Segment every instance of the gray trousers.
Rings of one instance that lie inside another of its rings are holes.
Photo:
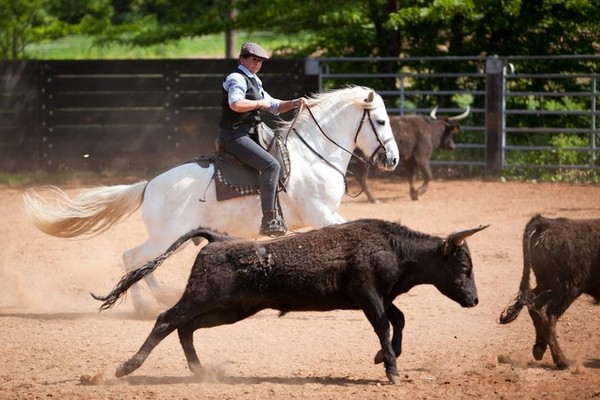
[[[236,131],[232,131],[221,129],[219,133],[219,137],[223,144],[226,151],[232,154],[245,164],[259,171],[259,183],[261,199],[261,204],[263,216],[269,213],[275,213],[275,203],[281,167],[277,159],[270,154],[255,141],[249,133]]]

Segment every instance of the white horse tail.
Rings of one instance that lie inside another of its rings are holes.
[[[225,234],[205,228],[201,228],[190,231],[179,238],[162,254],[154,259],[149,261],[143,266],[124,275],[121,279],[109,294],[104,296],[98,295],[91,293],[92,297],[97,300],[104,301],[99,310],[106,310],[112,308],[116,303],[127,291],[131,286],[153,272],[158,267],[180,247],[191,238],[198,237],[202,237],[211,242],[218,242],[225,241],[240,240],[239,238],[231,237]]]
[[[24,203],[26,211],[37,228],[48,235],[65,238],[71,238],[79,236],[92,237],[105,231],[115,224],[124,220],[142,205],[147,180],[129,185],[101,186],[85,190],[72,199],[62,190],[53,186],[47,188],[57,196],[56,202],[51,202],[43,198],[32,189],[28,189],[23,195]]]

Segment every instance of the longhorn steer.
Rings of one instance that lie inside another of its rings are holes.
[[[506,324],[515,320],[522,308],[526,305],[534,325],[536,333],[536,340],[532,350],[535,360],[541,360],[549,344],[554,363],[560,369],[568,368],[569,363],[557,341],[556,323],[576,298],[583,294],[588,294],[600,303],[600,219],[578,220],[563,218],[552,219],[537,215],[529,221],[525,228],[523,239],[523,272],[518,295],[513,303],[503,311],[500,317],[500,324]],[[537,287],[530,289],[530,272],[533,268]]]
[[[105,301],[101,308],[110,308],[131,285],[150,273],[182,244],[193,237],[204,237],[210,241],[199,253],[194,263],[186,289],[177,304],[159,316],[150,334],[137,353],[117,369],[116,376],[120,377],[128,374],[140,367],[155,346],[176,329],[190,369],[193,373],[201,373],[202,368],[193,344],[193,333],[196,329],[234,323],[265,309],[277,309],[283,314],[293,311],[326,311],[338,309],[362,310],[373,327],[381,344],[381,349],[375,357],[375,363],[384,363],[387,376],[392,383],[400,382],[395,358],[401,354],[402,331],[405,323],[404,315],[392,302],[397,296],[420,284],[432,284],[442,293],[464,307],[474,307],[478,302],[469,249],[463,240],[486,227],[481,227],[452,234],[443,239],[416,232],[398,224],[379,220],[359,220],[268,241],[232,240],[209,230],[199,229],[182,236],[162,255],[138,270],[126,275],[108,296],[95,298]],[[390,323],[394,330],[390,341]]]
[[[437,106],[431,112],[429,116],[417,115],[391,116],[390,123],[400,151],[400,158],[410,185],[410,196],[412,200],[416,200],[427,191],[429,183],[433,177],[430,165],[430,159],[434,150],[438,148],[446,150],[453,150],[457,147],[453,140],[454,136],[461,132],[459,121],[467,117],[470,110],[469,106],[461,115],[449,117],[440,117],[436,115]],[[358,162],[356,170],[356,177],[370,202],[374,203],[378,201],[373,195],[368,187],[366,180],[367,167]],[[423,183],[419,188],[415,188],[415,180],[417,169],[421,171],[423,178]]]

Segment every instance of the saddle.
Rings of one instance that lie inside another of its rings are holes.
[[[202,167],[206,167],[212,163],[215,171],[213,178],[215,182],[217,201],[221,201],[243,196],[259,194],[259,173],[254,169],[241,162],[237,157],[229,153],[225,150],[222,142],[217,138],[215,141],[216,152],[208,156],[199,156],[190,161],[196,163]],[[288,150],[282,138],[266,125],[261,123],[257,128],[257,139],[259,144],[278,160],[282,168],[280,173],[279,182],[280,190],[284,190],[290,171],[290,163]]]

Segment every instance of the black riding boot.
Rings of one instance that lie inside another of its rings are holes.
[[[277,216],[275,212],[270,212],[265,214],[262,218],[260,230],[260,234],[273,237],[281,236],[285,234],[287,230],[286,224],[282,217]]]

